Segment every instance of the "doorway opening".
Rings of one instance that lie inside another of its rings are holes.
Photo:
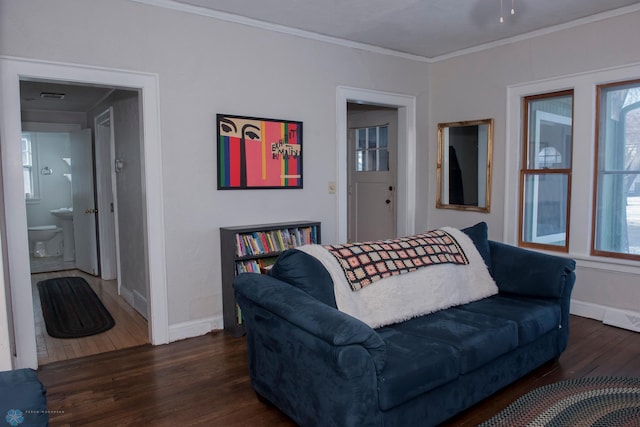
[[[20,81],[25,197],[35,327],[39,365],[148,343],[147,306],[148,273],[145,264],[142,176],[140,107],[138,91],[104,86],[88,86],[30,79]],[[98,335],[70,340],[52,338],[47,334],[36,285],[40,280],[78,275],[88,282],[115,319],[115,327]],[[115,169],[116,152],[121,159],[126,157],[127,169]],[[129,241],[121,255],[118,243],[119,235],[126,235]],[[52,231],[53,237],[46,241],[38,241],[44,229]],[[125,263],[123,272],[121,258],[137,261],[133,269]],[[122,230],[115,225],[118,215],[124,218]],[[117,204],[118,186],[123,203]]]
[[[144,257],[140,265],[147,266],[148,324],[147,337],[153,345],[169,343],[166,277],[165,270],[166,260],[163,234],[164,230],[164,219],[162,205],[162,170],[159,127],[158,75],[86,66],[9,58],[0,58],[0,83],[2,91],[0,123],[0,142],[2,150],[2,170],[4,215],[1,219],[5,238],[2,242],[6,268],[2,273],[9,285],[6,291],[11,301],[9,312],[11,330],[9,340],[15,368],[29,367],[34,369],[38,366],[30,269],[24,187],[7,184],[21,182],[23,178],[23,170],[19,163],[22,153],[16,141],[20,140],[22,121],[20,105],[20,80],[28,80],[56,82],[70,85],[108,87],[136,91],[141,98],[136,109],[140,115],[142,125],[137,127],[142,146],[138,148],[142,166],[139,179],[146,197],[142,200],[141,217],[146,225],[146,234],[143,239]]]
[[[397,119],[397,138],[395,188],[388,190],[385,196],[394,196],[393,202],[387,197],[383,200],[383,205],[387,205],[386,200],[390,200],[389,204],[393,204],[395,209],[395,235],[400,236],[414,234],[415,226],[416,186],[416,100],[413,96],[346,87],[338,87],[337,92],[337,190],[338,217],[337,230],[337,242],[345,242],[349,240],[348,232],[349,212],[348,145],[348,105],[357,104],[381,107],[394,111]]]
[[[397,237],[396,222],[396,205],[395,198],[397,175],[397,108],[366,104],[347,103],[348,138],[347,169],[348,223],[348,242],[358,242],[387,239]]]

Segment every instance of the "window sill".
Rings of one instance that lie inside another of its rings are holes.
[[[583,254],[568,254],[571,258],[575,259],[578,266],[605,271],[617,272],[636,275],[640,275],[640,262],[632,260],[608,258],[604,257],[591,256]]]

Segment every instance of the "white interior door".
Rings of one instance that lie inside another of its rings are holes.
[[[97,210],[95,204],[93,158],[92,141],[90,128],[70,133],[73,212],[74,235],[76,267],[80,270],[93,275],[98,275],[97,239],[96,232],[96,218]]]
[[[118,278],[118,264],[114,190],[112,188],[112,180],[113,164],[112,155],[114,140],[113,111],[112,106],[95,118],[96,160],[96,168],[98,208],[99,241],[100,253],[100,268],[101,278],[105,280],[113,280]]]
[[[382,109],[367,111],[359,111],[349,114],[348,157],[348,240],[352,242],[384,239],[396,237],[396,164],[397,130],[397,111],[393,109]]]

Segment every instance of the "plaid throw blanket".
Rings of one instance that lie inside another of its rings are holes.
[[[410,272],[422,267],[440,264],[469,264],[469,260],[455,238],[444,230],[438,229],[421,234],[390,240],[375,241],[363,243],[350,243],[338,245],[328,245],[324,246],[337,260],[342,268],[352,290],[357,291],[378,280],[394,275]]]

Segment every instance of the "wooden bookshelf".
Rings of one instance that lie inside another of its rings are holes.
[[[244,272],[260,274],[266,272],[284,250],[311,243],[321,243],[320,222],[306,221],[295,221],[297,222],[276,223],[246,226],[220,227],[221,263],[224,329],[234,336],[244,336],[244,327],[240,310],[236,303],[232,283],[237,274]]]

